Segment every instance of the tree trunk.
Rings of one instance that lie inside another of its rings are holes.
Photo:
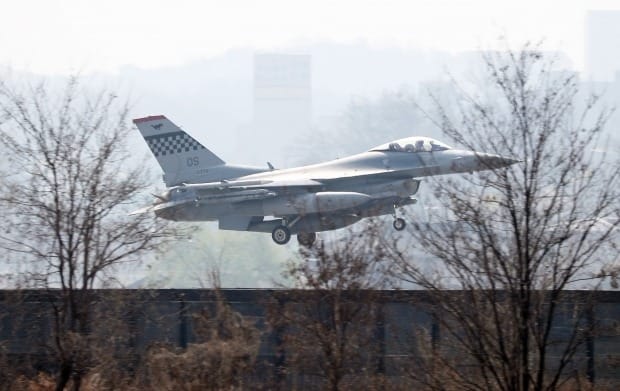
[[[64,391],[64,390],[70,379],[72,370],[72,363],[67,360],[63,360],[56,384],[56,391]]]

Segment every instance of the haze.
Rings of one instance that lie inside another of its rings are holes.
[[[318,0],[303,2],[281,0],[251,1],[178,1],[146,0],[97,2],[73,0],[40,1],[24,0],[5,4],[0,19],[0,63],[39,73],[69,73],[77,71],[117,71],[123,64],[151,68],[182,64],[189,61],[221,54],[233,47],[269,50],[320,41],[347,43],[362,41],[377,46],[413,47],[454,52],[492,46],[498,35],[505,34],[515,41],[547,39],[547,46],[565,51],[579,68],[583,68],[583,21],[587,9],[611,9],[620,7],[616,1],[559,0],[545,1],[443,0],[337,1]]]
[[[543,48],[558,55],[562,70],[577,71],[587,88],[606,92],[609,105],[620,104],[620,26],[620,5],[617,1],[465,0],[312,1],[298,2],[279,0],[247,1],[175,1],[147,0],[92,2],[73,0],[39,1],[27,0],[5,3],[0,19],[0,66],[20,75],[52,77],[79,73],[89,80],[101,80],[133,103],[133,117],[164,114],[228,162],[263,166],[270,162],[279,168],[334,158],[362,151],[390,140],[416,135],[442,137],[414,110],[410,100],[423,97],[427,90],[450,95],[446,72],[469,75],[473,72],[472,60],[479,57],[478,50],[499,49],[498,37],[504,36],[513,44],[544,39]],[[139,276],[150,273],[147,283],[162,287],[189,287],[198,285],[195,275],[204,274],[214,263],[220,266],[224,286],[270,286],[280,273],[283,261],[291,257],[290,250],[273,247],[269,235],[217,232],[205,223],[201,232],[188,243],[180,243],[167,257],[149,262],[152,272],[136,271],[123,283],[132,284]],[[160,170],[137,131],[131,147],[156,174]],[[617,129],[620,123],[616,115],[610,122],[610,129]],[[414,213],[425,215],[421,205]],[[620,141],[619,131],[610,134]],[[161,190],[163,182],[153,184]]]

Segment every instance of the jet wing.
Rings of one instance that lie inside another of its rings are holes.
[[[440,166],[434,165],[433,166],[417,167],[396,167],[392,168],[380,167],[344,167],[297,170],[275,172],[269,177],[264,177],[256,180],[257,184],[249,184],[249,186],[262,188],[303,187],[312,188],[324,186],[330,183],[345,180],[355,180],[367,178],[402,179],[407,179],[426,176],[430,173],[438,170]]]
[[[324,185],[318,181],[308,180],[252,180],[250,181],[227,181],[203,183],[191,184],[185,184],[171,188],[171,190],[180,189],[187,191],[187,195],[180,199],[168,201],[145,207],[130,213],[130,215],[141,214],[171,208],[190,203],[207,204],[232,203],[277,197],[277,193],[273,189],[284,188],[298,188],[321,187]]]
[[[158,211],[192,203],[199,204],[210,204],[231,203],[254,200],[271,198],[277,195],[275,192],[265,189],[246,189],[242,190],[234,189],[231,191],[213,192],[202,196],[190,197],[186,197],[182,199],[163,202],[148,206],[132,212],[128,215],[135,215]]]
[[[417,167],[402,169],[394,169],[384,168],[378,169],[374,168],[362,169],[353,169],[345,171],[330,173],[326,175],[317,175],[313,180],[322,183],[327,183],[344,179],[358,179],[368,177],[390,179],[405,179],[428,176],[430,172],[438,170],[440,166],[426,166],[424,167]]]
[[[279,179],[271,180],[268,179],[264,180],[232,181],[211,182],[207,183],[185,184],[177,187],[198,190],[227,190],[264,189],[268,189],[288,187],[320,187],[324,185],[319,181],[308,179],[294,180],[296,179]]]
[[[259,185],[252,185],[247,187],[252,188],[264,188],[268,189],[283,188],[292,188],[296,187],[311,188],[317,188],[325,186],[321,181],[309,179],[302,179],[298,180],[294,179],[279,179],[277,180],[269,181],[268,183],[264,183]]]

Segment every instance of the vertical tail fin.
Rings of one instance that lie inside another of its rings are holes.
[[[164,181],[168,187],[184,183],[191,183],[206,174],[209,168],[225,164],[223,160],[218,157],[164,116],[158,115],[133,120],[164,172]]]

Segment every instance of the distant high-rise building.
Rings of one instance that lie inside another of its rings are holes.
[[[254,59],[254,137],[261,140],[268,139],[272,152],[281,153],[310,130],[312,119],[311,55],[276,54],[255,54]],[[283,154],[284,159],[290,157]]]
[[[594,81],[612,81],[617,71],[620,71],[620,10],[592,10],[587,12],[585,31],[585,45],[586,79]]]

